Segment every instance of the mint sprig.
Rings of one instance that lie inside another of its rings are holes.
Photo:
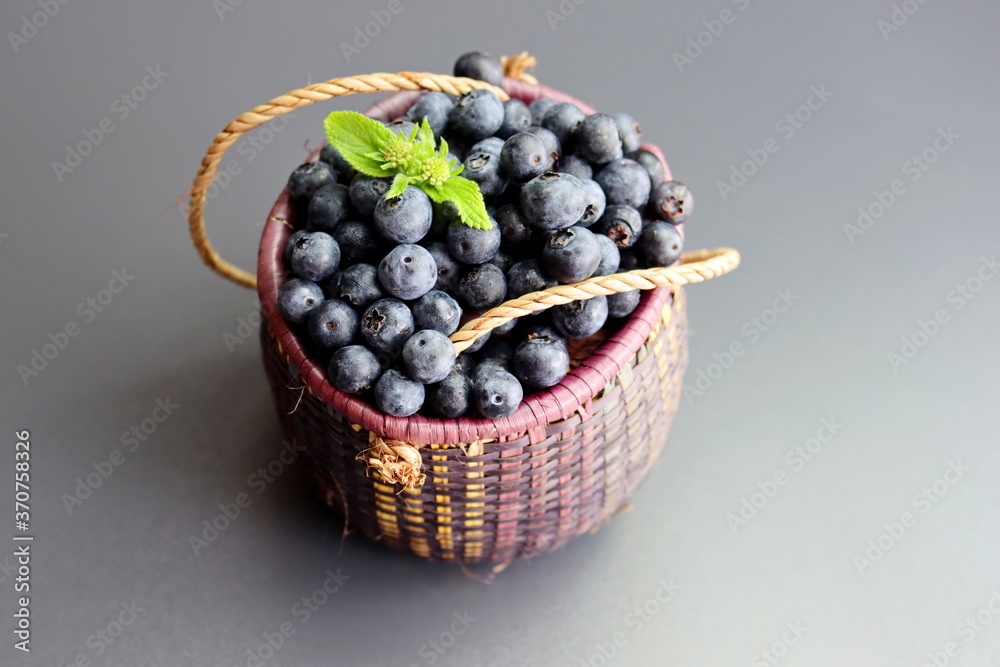
[[[463,223],[474,228],[490,230],[492,223],[487,213],[481,191],[476,183],[458,175],[464,167],[453,158],[448,160],[448,143],[442,138],[438,147],[433,133],[425,117],[406,137],[394,132],[380,122],[351,111],[339,111],[329,114],[324,123],[328,141],[355,170],[369,176],[394,178],[386,197],[398,197],[409,184],[418,187],[436,203],[453,202]]]

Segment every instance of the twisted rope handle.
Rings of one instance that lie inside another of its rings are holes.
[[[491,330],[516,318],[542,311],[558,305],[635,290],[646,290],[664,286],[678,286],[706,281],[732,271],[740,264],[740,254],[733,248],[718,248],[710,250],[699,250],[685,253],[680,264],[670,267],[659,267],[591,278],[574,284],[559,285],[546,290],[530,293],[508,301],[484,313],[479,317],[467,323],[450,337],[458,353],[463,352],[477,340]]]
[[[204,224],[204,207],[208,189],[214,181],[223,156],[240,136],[274,118],[313,103],[351,94],[424,90],[459,95],[477,88],[489,89],[503,100],[509,99],[508,93],[499,88],[479,80],[421,72],[401,72],[393,74],[382,73],[334,79],[292,91],[239,116],[217,135],[207,151],[190,191],[189,230],[194,245],[204,263],[221,276],[246,287],[256,288],[256,279],[254,275],[224,260],[216,251],[207,237]]]

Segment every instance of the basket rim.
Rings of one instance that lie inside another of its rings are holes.
[[[336,389],[327,381],[325,368],[309,357],[303,344],[274,307],[280,287],[286,279],[283,257],[286,242],[292,231],[289,224],[293,211],[288,193],[284,187],[267,217],[258,252],[257,291],[267,326],[281,353],[294,367],[305,389],[351,422],[384,438],[420,445],[435,444],[454,445],[489,439],[506,439],[570,417],[596,396],[631,360],[657,324],[673,293],[671,287],[659,287],[644,293],[639,305],[619,331],[598,346],[592,354],[555,386],[526,396],[513,415],[499,419],[464,417],[456,419],[433,418],[417,415],[403,418],[385,414],[364,400]],[[503,87],[512,96],[527,102],[542,97],[575,103],[587,114],[595,112],[590,106],[554,89],[507,78]],[[364,113],[378,117],[410,107],[421,92],[399,92],[373,105]],[[645,143],[643,147],[657,155],[664,167],[666,181],[672,177],[659,147]],[[309,160],[317,159],[318,147],[310,155]]]

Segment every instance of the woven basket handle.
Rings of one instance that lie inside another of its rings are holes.
[[[223,259],[215,250],[207,237],[204,224],[204,207],[208,189],[216,178],[218,166],[227,150],[245,133],[276,117],[313,103],[351,94],[427,90],[456,96],[477,88],[486,88],[498,95],[502,101],[509,99],[508,94],[499,88],[479,80],[421,72],[401,72],[393,74],[382,73],[334,79],[292,91],[239,116],[217,135],[207,151],[190,191],[189,230],[194,245],[204,263],[221,276],[241,285],[251,288],[256,288],[256,276]]]

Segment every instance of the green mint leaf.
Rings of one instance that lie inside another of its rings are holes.
[[[493,224],[486,210],[484,199],[477,183],[461,177],[453,176],[436,187],[426,182],[422,182],[417,185],[434,201],[439,203],[450,201],[454,203],[462,222],[468,226],[479,229],[491,229]]]
[[[403,173],[397,173],[394,177],[390,188],[384,196],[387,198],[391,198],[399,196],[411,182],[411,177],[410,177]]]
[[[394,133],[381,123],[356,112],[338,111],[330,114],[324,122],[327,138],[329,142],[351,166],[361,173],[371,176],[382,177],[392,175],[394,171],[383,169],[382,145],[395,137]]]

